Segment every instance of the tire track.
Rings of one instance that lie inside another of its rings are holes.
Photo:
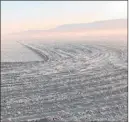
[[[20,42],[19,41],[20,44],[27,48],[35,53],[39,56],[46,62],[50,59],[49,58],[48,56],[44,54],[44,52],[33,47],[25,44],[23,44]]]
[[[38,49],[38,44],[35,46],[21,44],[38,55],[43,59],[43,62],[36,62],[2,63],[2,80],[1,87],[2,91],[1,95],[2,115],[2,121],[10,117],[12,122],[23,121],[30,119],[52,118],[57,118],[61,121],[73,121],[77,122],[86,121],[127,121],[127,72],[128,70],[126,65],[127,63],[125,58],[127,53],[126,54],[126,50],[117,49],[99,45],[74,44],[50,45],[42,45],[40,44]]]

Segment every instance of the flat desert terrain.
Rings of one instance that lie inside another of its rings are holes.
[[[17,45],[19,45],[21,50],[16,51],[12,51],[12,54],[7,54],[6,51],[2,53],[1,72],[1,120],[4,122],[25,122],[29,120],[34,122],[39,121],[41,122],[40,119],[47,118],[46,122],[49,120],[56,122],[56,121],[61,122],[77,122],[100,121],[121,121],[119,122],[127,121],[127,71],[128,73],[127,64],[127,45],[123,46],[116,46],[104,44],[93,44],[81,42],[79,43],[53,43],[49,44],[40,42],[41,43],[22,43],[17,42]],[[12,50],[15,48],[8,47]],[[9,58],[12,57],[13,59]]]

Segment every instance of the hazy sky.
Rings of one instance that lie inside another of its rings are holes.
[[[18,32],[26,30],[30,30],[35,29],[33,30],[43,29],[47,29],[55,27],[59,25],[66,24],[81,23],[94,22],[92,21],[105,20],[127,18],[127,1],[2,1],[1,4],[1,26],[2,34],[4,34]]]

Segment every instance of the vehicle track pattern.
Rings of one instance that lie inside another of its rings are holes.
[[[3,122],[8,119],[15,122],[46,118],[56,118],[59,122],[67,121],[79,122],[96,121],[127,121],[127,94],[128,90],[127,81],[127,49],[111,47],[107,46],[97,45],[90,45],[79,43],[81,44],[52,44],[48,45],[42,44],[33,45],[29,44],[23,45],[27,48],[31,50],[36,54],[42,57],[43,61],[23,62],[2,62],[1,65],[1,106],[1,115]]]

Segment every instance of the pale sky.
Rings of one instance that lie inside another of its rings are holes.
[[[104,20],[121,19],[127,19],[127,1],[2,1],[1,4],[1,30],[2,34],[5,34],[19,32],[29,30],[40,30],[49,29],[55,27],[59,25],[65,24],[82,23],[86,23],[96,21]]]

